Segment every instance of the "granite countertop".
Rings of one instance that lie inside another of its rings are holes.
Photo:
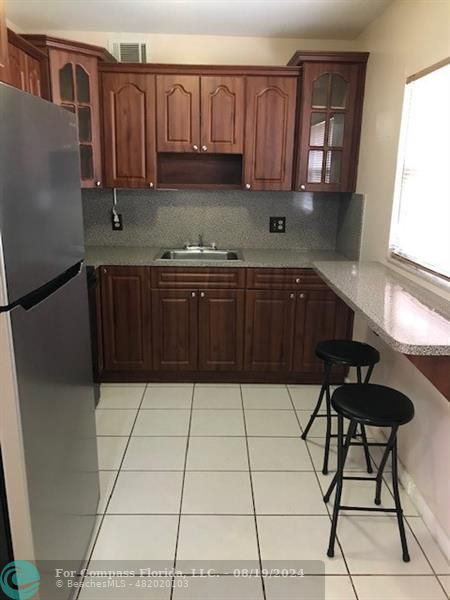
[[[319,250],[287,250],[265,249],[240,249],[242,254],[242,260],[231,261],[171,260],[158,259],[162,248],[151,247],[105,246],[87,246],[85,256],[86,264],[96,267],[103,265],[156,266],[175,267],[179,266],[184,267],[188,266],[195,267],[241,267],[306,268],[311,268],[314,261],[341,261],[346,259],[336,251]]]
[[[420,356],[450,356],[450,306],[444,299],[413,283],[408,279],[378,262],[322,261],[315,261],[313,267],[332,289],[353,309],[367,319],[372,330],[394,349],[405,354]]]

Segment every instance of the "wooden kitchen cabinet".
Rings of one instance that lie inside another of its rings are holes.
[[[0,0],[0,81],[9,83],[9,63],[8,40],[7,26],[6,22],[5,5],[5,0]]]
[[[53,102],[76,115],[78,124],[81,187],[99,187],[103,185],[102,171],[100,120],[99,83],[98,65],[99,61],[116,61],[107,51],[102,48],[79,42],[73,42],[44,35],[27,34],[23,36],[31,43],[47,53],[49,64],[51,98]]]
[[[19,35],[15,34],[12,30],[8,30],[9,75],[9,83],[21,90],[46,99],[50,99],[50,93],[48,85],[48,59],[44,52],[35,47]]]
[[[289,64],[302,65],[302,90],[299,114],[295,190],[314,192],[354,192],[356,185],[356,181],[365,74],[368,53],[302,53],[298,52],[296,60],[291,60]]]
[[[251,371],[286,372],[290,370],[292,353],[293,332],[295,313],[295,293],[278,290],[266,291],[248,290],[246,294],[245,337],[245,369]]]
[[[241,290],[200,290],[199,295],[199,361],[198,370],[203,371],[232,371],[241,370],[243,365],[244,314],[245,310],[245,292]]]
[[[154,359],[154,369],[162,371],[168,370],[173,371],[193,371],[197,370],[198,336],[198,292],[193,290],[152,290],[152,312]]]
[[[157,101],[157,151],[162,152],[198,152],[200,148],[200,77],[192,75],[157,75],[156,79]]]
[[[200,148],[201,152],[242,154],[243,150],[244,134],[245,95],[244,77],[215,75],[217,76],[204,76],[200,77],[201,95],[201,125]]]
[[[338,298],[331,290],[326,288],[319,291],[301,291],[296,294],[296,305],[292,368],[294,372],[317,373],[323,373],[323,361],[316,357],[315,348],[320,341],[332,339],[350,339],[351,333],[350,329],[352,322],[352,312],[343,301]]]
[[[129,73],[125,72],[101,73],[103,121],[105,177],[105,185],[109,187],[134,188],[154,188],[156,184],[156,159],[155,132],[156,126],[155,75]]]
[[[251,190],[292,190],[293,157],[297,90],[297,77],[247,77],[246,109],[246,121],[244,157],[244,180],[245,188]]]
[[[240,77],[216,75],[206,76],[175,74],[157,75],[157,151],[162,152],[243,153],[244,98],[244,79]]]
[[[114,266],[100,267],[100,282],[101,314],[103,338],[103,368],[105,372],[143,372],[152,370],[150,290],[150,270],[145,267]]]

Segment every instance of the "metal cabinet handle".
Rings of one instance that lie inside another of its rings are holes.
[[[194,151],[198,151],[199,149],[198,145],[194,144],[192,147],[192,148]]]
[[[149,182],[148,187],[150,188],[154,188],[154,184],[153,182]]]
[[[247,183],[246,185],[245,183],[245,188],[247,189],[251,189],[251,184]]]
[[[295,298],[295,294],[293,293],[290,294],[290,299],[294,299]]]
[[[191,295],[194,299],[196,297],[196,293],[195,292],[191,292]]]
[[[306,294],[303,293],[299,294],[299,298],[302,299],[306,298],[305,297],[305,295]]]
[[[105,268],[103,268],[103,273],[106,274],[107,274],[107,269]]]
[[[296,284],[299,284],[300,282],[300,278],[296,278],[295,281]]]
[[[96,187],[100,187],[101,185],[101,181],[97,180],[96,182],[95,180],[95,185]]]
[[[200,295],[201,298],[204,298],[205,297],[205,293],[203,292],[201,292]]]
[[[201,150],[204,152],[206,152],[208,149],[206,145],[202,145]]]
[[[300,187],[301,190],[305,190],[306,188],[307,187],[303,184],[301,184]]]

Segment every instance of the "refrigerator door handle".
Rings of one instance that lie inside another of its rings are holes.
[[[80,261],[58,276],[51,281],[47,283],[12,303],[8,305],[0,307],[0,313],[9,312],[13,309],[19,306],[28,311],[54,293],[60,288],[80,273],[83,265],[83,261]]]

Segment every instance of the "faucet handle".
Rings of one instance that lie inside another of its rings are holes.
[[[217,249],[217,245],[216,242],[212,242],[211,245],[211,249],[215,250]]]

